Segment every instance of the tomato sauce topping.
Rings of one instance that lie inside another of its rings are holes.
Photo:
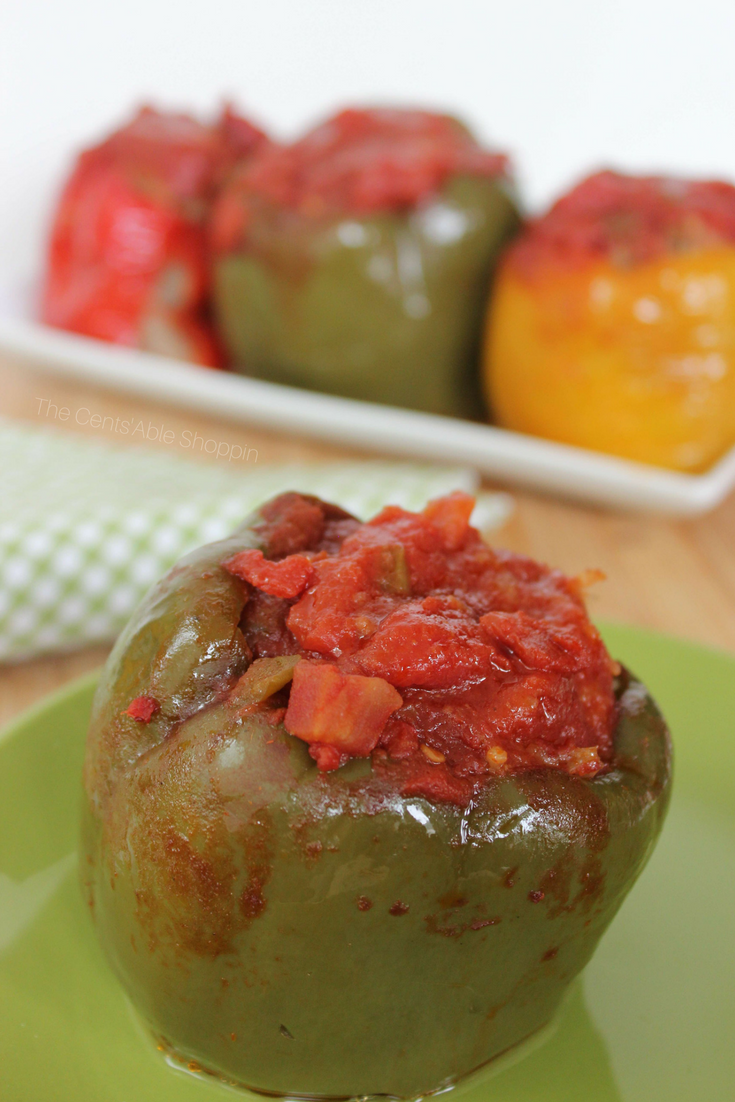
[[[247,207],[259,202],[318,218],[349,212],[360,217],[382,211],[405,210],[438,191],[449,177],[458,174],[492,178],[507,175],[510,165],[505,155],[484,150],[461,123],[452,117],[415,110],[346,108],[289,146],[271,144],[262,148],[219,202],[215,215],[214,239],[216,248],[226,251],[239,245],[248,222]]]
[[[668,254],[735,242],[735,187],[729,183],[714,181],[693,181],[663,177],[638,177],[603,171],[589,177],[557,201],[544,216],[530,222],[508,251],[506,261],[510,269],[529,277],[553,268],[570,269],[603,259],[622,267],[645,263]]]
[[[320,769],[335,769],[350,757],[372,757],[374,770],[395,777],[403,793],[463,803],[493,775],[551,767],[582,776],[594,776],[611,761],[616,709],[612,678],[617,670],[584,608],[581,583],[522,556],[488,547],[469,522],[474,499],[460,491],[430,503],[421,514],[390,506],[364,525],[341,515],[314,520],[317,506],[296,495],[284,495],[263,527],[267,555],[275,542],[290,551],[273,562],[245,551],[247,571],[237,555],[224,566],[247,581],[250,593],[240,626],[255,658],[287,654],[298,656],[284,720],[288,732],[307,741]],[[310,530],[299,549],[293,519],[298,514]],[[285,689],[274,703],[283,708]]]

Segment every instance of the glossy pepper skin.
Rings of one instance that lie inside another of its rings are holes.
[[[670,788],[670,746],[665,724],[643,687],[623,672],[613,767],[591,779],[545,769],[491,779],[468,807],[401,796],[387,769],[374,774],[370,759],[354,759],[333,772],[320,773],[305,744],[225,696],[250,661],[238,625],[247,590],[222,564],[251,547],[275,554],[263,539],[262,514],[255,513],[232,538],[189,555],[149,594],[113,650],[95,701],[85,767],[84,878],[95,925],[113,968],[155,1036],[179,1056],[228,1080],[267,1092],[332,1097],[378,1094],[411,1097],[449,1084],[524,1039],[550,1019],[572,977],[583,967],[648,857],[662,824]]]
[[[211,366],[222,366],[222,351],[209,319],[209,265],[205,227],[213,196],[237,161],[247,157],[264,139],[262,132],[227,108],[214,126],[204,125],[192,118],[143,108],[133,120],[79,157],[61,195],[51,231],[41,317],[48,324],[100,339]]]
[[[459,416],[482,417],[478,362],[484,300],[497,256],[520,223],[503,156],[485,153],[455,120],[420,112],[347,110],[327,122],[291,147],[267,150],[231,182],[219,200],[214,214],[215,302],[218,323],[236,370],[266,379],[355,398]]]
[[[706,469],[735,442],[735,188],[727,184],[626,177],[608,171],[589,178],[560,200],[547,214],[528,226],[509,250],[496,279],[489,311],[485,348],[486,393],[495,419],[505,427],[677,470],[696,472]]]

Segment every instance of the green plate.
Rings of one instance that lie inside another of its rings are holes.
[[[675,794],[670,815],[654,857],[551,1027],[533,1041],[456,1089],[453,1098],[470,1102],[732,1102],[735,1091],[735,723],[735,658],[690,644],[621,626],[609,626],[604,633],[612,651],[646,681],[670,721],[676,745]],[[231,1089],[168,1064],[144,1032],[102,957],[77,887],[76,848],[80,774],[86,725],[95,678],[89,676],[48,700],[7,729],[0,743],[0,1099],[4,1102],[214,1102],[234,1097]]]

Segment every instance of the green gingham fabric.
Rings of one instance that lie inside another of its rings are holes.
[[[253,465],[237,472],[227,467],[183,460],[160,451],[114,446],[50,429],[0,421],[0,662],[114,638],[150,585],[178,559],[192,548],[228,535],[253,508],[281,490],[300,490],[336,502],[364,520],[389,502],[417,510],[429,499],[457,488],[473,491],[479,479],[471,469],[376,461],[284,466]],[[482,529],[498,525],[509,512],[509,499],[500,493],[480,496],[475,521]]]

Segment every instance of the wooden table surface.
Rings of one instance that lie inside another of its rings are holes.
[[[516,508],[508,523],[493,534],[493,542],[546,561],[573,575],[590,566],[602,569],[608,579],[590,590],[589,605],[593,617],[626,621],[735,651],[735,495],[714,511],[697,520],[677,520],[583,506],[514,489]],[[186,429],[226,442],[257,449],[259,463],[352,459],[361,457],[357,453],[276,434],[67,381],[6,360],[0,360],[0,413],[37,426],[47,424],[100,438],[105,436],[126,447],[126,438],[76,423],[76,410],[123,419],[132,415],[163,424],[174,431],[176,441]],[[72,654],[48,657],[0,667],[0,723],[69,680],[103,662],[107,649],[95,646]],[[71,410],[66,423],[53,416],[53,406]],[[151,445],[171,450],[170,444]]]

